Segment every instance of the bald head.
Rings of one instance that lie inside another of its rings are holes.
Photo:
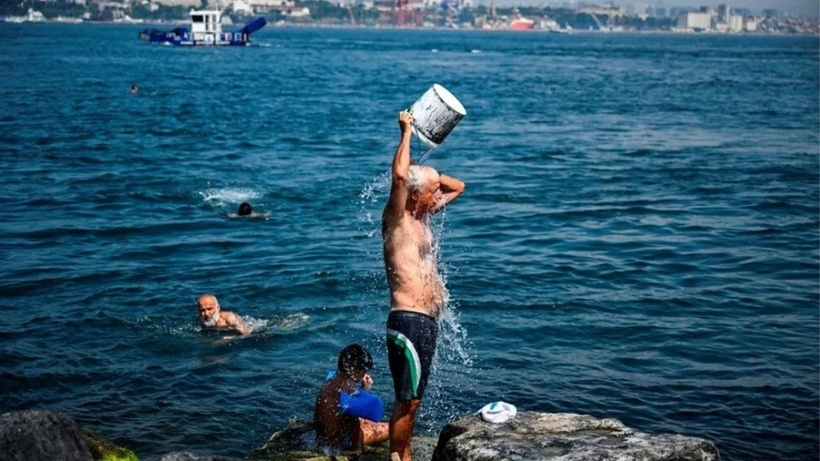
[[[219,307],[218,301],[216,297],[211,294],[204,294],[199,297],[197,303],[199,307],[205,306],[209,306],[211,305],[215,307]]]
[[[220,307],[216,297],[210,294],[204,294],[198,298],[197,302],[200,321],[204,326],[211,327],[218,323]]]

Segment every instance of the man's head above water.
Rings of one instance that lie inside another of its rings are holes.
[[[197,302],[200,322],[204,327],[215,327],[219,321],[220,315],[220,307],[217,298],[213,295],[209,294],[205,294],[200,296]]]
[[[244,202],[240,204],[240,205],[237,212],[238,216],[250,216],[254,213],[250,204],[246,202]]]
[[[198,298],[197,303],[200,324],[204,329],[211,330],[225,331],[231,333],[237,332],[243,335],[249,334],[250,330],[242,319],[234,313],[229,311],[222,311],[219,303],[216,297],[211,294],[203,294]]]

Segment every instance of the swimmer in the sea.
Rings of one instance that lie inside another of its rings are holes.
[[[239,207],[237,213],[231,213],[226,216],[232,218],[240,218],[244,217],[251,218],[266,218],[270,216],[270,213],[260,213],[254,212],[251,205],[246,202],[242,202]]]
[[[234,331],[244,336],[249,334],[250,330],[241,318],[233,312],[227,311],[222,311],[216,297],[211,294],[205,294],[200,296],[197,302],[199,315],[199,321],[204,331],[224,331],[229,332]]]
[[[138,85],[134,84],[135,85],[132,85],[130,89],[130,93],[136,93],[140,90],[139,89]]]

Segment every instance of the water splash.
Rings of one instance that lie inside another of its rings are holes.
[[[467,331],[460,323],[460,314],[453,302],[449,304],[442,313],[439,323],[439,338],[438,349],[442,352],[437,355],[436,362],[441,361],[464,367],[471,367],[473,364],[472,352],[473,344],[469,341]]]
[[[463,412],[462,408],[453,403],[452,392],[471,388],[469,368],[473,365],[473,344],[469,341],[466,329],[461,325],[458,304],[451,300],[447,286],[449,266],[442,262],[441,242],[446,233],[446,208],[430,218],[428,223],[432,234],[432,251],[437,264],[441,281],[445,307],[440,317],[437,350],[433,361],[430,380],[425,397],[426,404],[421,407],[418,417],[426,422],[421,424],[425,427],[439,427],[446,421]],[[373,265],[379,268],[378,274],[374,271],[372,277],[384,277],[382,262],[381,242],[380,235],[381,221],[373,216],[381,217],[380,210],[371,210],[373,204],[386,202],[390,186],[390,172],[388,171],[377,176],[365,184],[358,196],[360,208],[358,219],[361,224],[360,229],[367,237],[364,244],[368,257],[379,263]],[[434,149],[430,149],[421,156],[421,161],[425,160]],[[372,295],[375,296],[375,283]],[[379,284],[379,291],[384,286]]]
[[[271,322],[266,319],[258,319],[253,317],[247,316],[240,316],[248,328],[251,333],[262,331],[268,328]]]
[[[391,184],[391,172],[388,170],[373,178],[370,182],[365,184],[362,190],[358,195],[361,204],[371,203],[375,203],[387,195]]]
[[[391,182],[391,176],[389,170],[378,175],[364,185],[358,196],[359,202],[359,210],[357,218],[360,224],[359,229],[367,238],[364,244],[364,250],[370,260],[381,259],[381,241],[380,237],[381,225],[381,206],[386,200],[389,190]],[[373,267],[381,267],[381,260],[380,262]],[[371,277],[376,277],[376,273],[368,275]]]
[[[220,206],[232,205],[256,199],[262,196],[262,193],[249,188],[210,188],[203,191],[198,192],[205,202]]]
[[[283,331],[292,331],[300,328],[306,325],[310,322],[310,316],[301,312],[295,313],[280,317],[276,317],[271,319],[261,319],[248,316],[242,316],[242,319],[248,327],[251,333],[257,333],[265,331],[272,328]]]

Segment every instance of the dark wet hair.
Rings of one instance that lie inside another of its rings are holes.
[[[246,202],[244,202],[240,204],[238,211],[238,215],[241,216],[247,216],[252,214],[252,208],[250,204]]]
[[[352,373],[358,371],[369,371],[373,366],[373,361],[369,352],[362,346],[358,344],[352,344],[347,346],[340,352],[337,365],[339,371],[347,373]]]

